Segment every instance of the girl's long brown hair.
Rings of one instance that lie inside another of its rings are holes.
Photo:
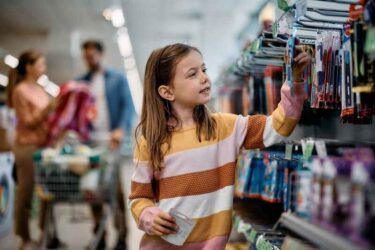
[[[178,43],[157,49],[152,52],[147,62],[146,67],[144,81],[144,89],[142,113],[140,122],[136,129],[135,134],[138,147],[139,149],[139,140],[141,136],[145,139],[151,167],[157,171],[161,169],[164,158],[164,153],[161,146],[166,143],[168,150],[170,147],[171,135],[174,130],[181,127],[181,122],[173,111],[170,103],[159,95],[158,91],[159,85],[170,85],[175,74],[176,66],[180,60],[186,56],[192,51],[200,52],[197,48],[187,45]],[[210,140],[215,138],[216,133],[216,123],[205,105],[200,105],[194,108],[193,117],[196,124],[196,136],[200,142],[203,135],[205,140]],[[178,124],[174,127],[169,126],[171,120]]]
[[[17,85],[19,83],[23,80],[24,80],[27,74],[27,65],[33,65],[37,60],[43,56],[40,52],[33,50],[27,50],[20,55],[18,59],[19,61],[17,67],[10,70],[8,76],[8,84],[6,89],[7,103],[8,107],[13,107],[12,98],[13,91]]]

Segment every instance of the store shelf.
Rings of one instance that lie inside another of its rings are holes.
[[[274,232],[272,228],[270,226],[262,225],[255,225],[250,223],[246,221],[240,216],[235,214],[234,219],[234,227],[235,229],[238,233],[243,234],[249,244],[254,244],[256,248],[257,249],[268,250],[279,249],[270,242],[265,238],[264,239],[264,235],[271,233],[278,236],[283,236],[283,234],[281,233]]]
[[[337,249],[338,250],[363,250],[365,249],[358,246],[346,239],[339,236],[319,227],[308,222],[292,214],[288,213],[284,213],[281,217],[279,223],[284,227],[292,231],[305,239],[318,246],[322,249],[333,250]]]

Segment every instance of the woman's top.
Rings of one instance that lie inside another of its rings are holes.
[[[153,171],[148,162],[149,157],[145,140],[141,140],[135,151],[135,170],[132,180],[129,202],[131,211],[139,228],[146,232],[140,244],[141,250],[196,249],[217,250],[224,249],[231,231],[232,219],[232,211],[236,165],[237,158],[242,148],[248,149],[263,148],[282,141],[291,134],[299,120],[304,100],[304,84],[296,83],[294,87],[294,95],[290,93],[290,88],[285,82],[281,90],[281,101],[275,111],[270,116],[256,115],[245,117],[232,114],[217,113],[212,115],[217,122],[216,139],[198,141],[195,128],[177,131],[172,134],[170,149],[166,151],[162,170],[158,172]],[[183,246],[179,247],[173,245],[156,236],[149,235],[154,216],[160,211],[168,212],[173,208],[184,215],[195,220],[196,224]]]
[[[46,121],[47,116],[45,111],[48,106],[50,101],[49,97],[42,87],[36,84],[22,82],[15,87],[12,97],[13,106],[15,110],[17,119],[16,134],[16,143],[24,145],[29,144],[41,145],[45,143],[47,138],[47,134]]]

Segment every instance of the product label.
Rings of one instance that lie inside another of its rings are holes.
[[[285,149],[285,159],[290,160],[292,159],[292,156],[293,144],[288,144],[290,143],[286,144]]]
[[[319,157],[323,158],[327,157],[327,151],[325,142],[321,140],[317,140],[319,141],[315,141],[315,145],[317,152],[317,153]]]

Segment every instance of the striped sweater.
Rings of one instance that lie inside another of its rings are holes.
[[[143,139],[135,151],[135,171],[132,178],[131,191],[129,198],[129,206],[139,228],[146,232],[140,243],[140,249],[145,250],[193,249],[200,250],[219,250],[225,248],[231,230],[236,161],[242,148],[250,149],[263,148],[279,142],[286,138],[291,133],[298,122],[302,109],[304,98],[303,84],[295,83],[294,95],[290,94],[289,86],[285,83],[281,90],[281,102],[271,116],[256,115],[245,117],[231,114],[217,113],[212,115],[217,123],[216,139],[208,141],[199,142],[194,128],[174,132],[171,139],[171,147],[165,155],[164,162],[164,168],[156,174],[149,166],[148,161],[147,145]],[[196,221],[195,227],[182,247],[172,245],[158,237],[147,234],[152,226],[154,216],[161,210],[167,212],[173,208]]]

